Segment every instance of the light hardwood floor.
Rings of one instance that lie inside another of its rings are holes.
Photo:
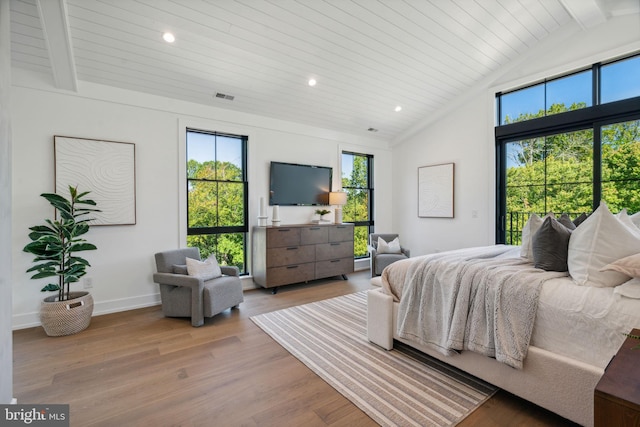
[[[238,310],[227,311],[209,320],[201,328],[193,328],[187,319],[164,318],[159,306],[94,317],[88,329],[74,336],[51,338],[46,336],[41,327],[14,331],[14,393],[19,403],[69,403],[72,426],[336,426],[376,426],[371,419],[282,348],[251,321],[250,316],[371,288],[368,271],[349,274],[349,280],[322,280],[311,283],[284,287],[275,295],[265,290],[245,291],[245,301]],[[570,422],[501,390],[462,422],[459,426],[573,426]]]

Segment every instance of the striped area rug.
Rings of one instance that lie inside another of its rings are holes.
[[[356,293],[251,317],[255,323],[303,363],[382,426],[455,426],[496,391],[494,387],[437,361],[421,353],[397,350],[386,351],[368,341],[366,337],[366,291]]]

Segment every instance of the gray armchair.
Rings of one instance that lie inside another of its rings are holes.
[[[370,265],[371,273],[372,277],[381,275],[385,267],[399,260],[410,258],[410,250],[401,246],[401,253],[397,254],[382,253],[378,253],[378,237],[380,237],[387,242],[390,242],[398,236],[398,234],[392,234],[372,233],[369,237]]]
[[[236,308],[243,300],[243,291],[238,268],[234,266],[220,266],[223,276],[206,281],[199,278],[187,275],[186,266],[186,258],[200,260],[199,248],[186,248],[155,253],[157,272],[153,276],[154,282],[159,283],[163,313],[167,317],[191,317],[191,322],[194,327],[204,325],[204,317],[211,317],[229,308]]]

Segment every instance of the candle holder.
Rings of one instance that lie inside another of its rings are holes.
[[[258,216],[258,225],[263,227],[266,226],[267,226],[267,221],[268,217],[266,216]]]

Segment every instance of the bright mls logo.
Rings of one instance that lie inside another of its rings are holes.
[[[63,404],[41,405],[18,404],[20,405],[0,405],[0,426],[35,426],[58,427],[69,427],[69,405]]]

